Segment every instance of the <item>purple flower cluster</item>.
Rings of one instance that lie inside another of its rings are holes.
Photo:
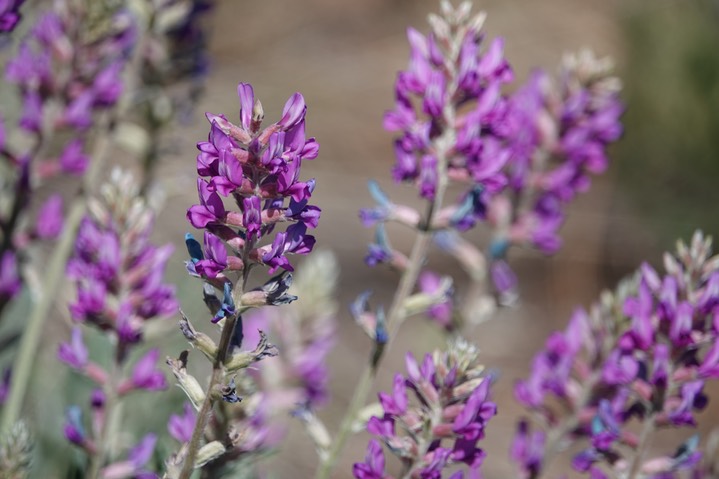
[[[589,313],[579,310],[573,316],[567,328],[550,336],[544,350],[533,359],[531,377],[516,384],[515,395],[520,403],[545,419],[549,429],[547,434],[540,430],[531,432],[527,421],[520,424],[512,454],[527,477],[535,477],[541,470],[547,451],[554,450],[559,442],[576,441],[585,447],[573,460],[575,470],[591,473],[594,478],[609,477],[603,467],[612,467],[617,473],[632,469],[668,478],[677,470],[691,467],[699,458],[696,441],[686,443],[683,455],[672,455],[647,460],[638,455],[643,439],[629,424],[636,419],[650,429],[696,426],[695,413],[706,406],[708,399],[704,391],[705,382],[719,377],[719,258],[710,258],[712,242],[697,232],[689,246],[680,242],[676,255],[666,254],[664,260],[666,272],[663,277],[647,264],[643,265],[632,284],[624,286],[614,298],[607,298]]]
[[[308,204],[315,185],[314,180],[299,181],[301,161],[317,158],[319,147],[315,139],[305,137],[305,103],[302,95],[296,93],[287,101],[280,121],[260,130],[264,114],[260,102],[255,100],[253,89],[249,84],[240,83],[238,87],[241,125],[230,123],[223,115],[206,114],[211,126],[208,142],[198,143],[197,171],[200,176],[197,181],[200,203],[191,207],[186,214],[193,227],[205,229],[202,247],[188,236],[188,248],[191,259],[187,264],[189,272],[221,286],[227,279],[223,272],[227,270],[240,271],[254,264],[268,265],[271,274],[278,269],[294,270],[286,255],[310,253],[315,243],[314,237],[307,234],[307,229],[317,227],[321,209]],[[262,239],[272,233],[276,225],[283,222],[292,223],[285,231],[276,234],[271,244],[259,245]],[[234,211],[225,207],[222,197],[232,197],[239,211]],[[232,254],[228,254],[226,245],[230,247]]]
[[[47,131],[65,128],[77,134],[67,143],[58,159],[54,160],[40,159],[46,162],[37,166],[44,176],[59,171],[74,174],[81,173],[88,162],[83,152],[85,132],[92,126],[94,113],[112,107],[119,99],[123,87],[120,76],[135,41],[135,32],[131,16],[127,11],[119,10],[107,19],[109,27],[97,41],[84,43],[72,40],[86,34],[87,22],[85,10],[61,3],[57,8],[41,16],[21,44],[17,53],[8,63],[6,69],[6,79],[19,87],[23,101],[23,112],[18,126],[29,133],[42,137]],[[59,112],[53,116],[54,107],[49,107],[52,102],[59,102]]]
[[[428,353],[419,365],[411,354],[407,355],[407,377],[396,374],[392,393],[379,393],[379,400],[384,412],[384,416],[371,418],[367,425],[367,431],[376,436],[402,461],[406,477],[429,479],[440,479],[447,468],[456,469],[457,464],[467,466],[467,476],[461,469],[450,475],[451,479],[472,478],[480,477],[479,470],[486,453],[476,444],[484,437],[487,423],[496,413],[497,407],[489,398],[491,378],[482,374],[483,367],[477,363],[478,350],[461,340],[450,346],[449,352]],[[372,440],[369,445],[365,462],[355,464],[353,469],[354,477],[361,479],[380,479],[392,477],[384,471],[384,457],[382,448],[377,440]],[[411,402],[409,393],[413,394],[417,401]]]
[[[107,217],[104,221],[86,217],[81,224],[76,242],[75,253],[68,265],[68,276],[76,281],[78,299],[69,306],[73,317],[78,322],[90,324],[116,336],[122,348],[140,342],[145,322],[159,317],[163,318],[176,313],[178,306],[173,286],[163,283],[165,267],[173,249],[172,245],[154,246],[149,240],[153,220],[149,211],[146,216],[132,219],[136,222],[130,229],[125,229],[126,224],[118,224],[118,218]]]
[[[434,199],[440,175],[447,175],[481,185],[490,193],[502,188],[506,182],[502,169],[509,158],[495,132],[501,102],[500,87],[513,80],[513,73],[503,54],[503,40],[498,38],[486,46],[481,31],[482,17],[471,19],[466,15],[451,23],[435,17],[443,26],[426,36],[411,28],[407,31],[411,49],[408,69],[399,73],[395,85],[396,107],[385,115],[384,126],[388,131],[398,131],[402,136],[395,141],[396,163],[392,173],[395,181],[408,181],[416,184],[422,198]],[[460,108],[467,113],[458,115]]]
[[[517,280],[506,259],[511,246],[533,246],[546,253],[554,253],[562,244],[557,232],[564,221],[566,205],[590,186],[590,176],[604,172],[608,164],[606,148],[620,137],[622,129],[619,121],[623,108],[618,98],[621,83],[611,75],[611,65],[588,52],[566,57],[558,84],[554,85],[546,73],[537,71],[511,95],[502,91],[515,77],[504,55],[504,43],[501,37],[488,42],[482,30],[485,14],[471,16],[469,4],[463,4],[455,9],[443,2],[441,16],[430,15],[431,34],[425,35],[409,28],[410,58],[408,69],[399,72],[395,86],[396,106],[384,116],[384,128],[400,135],[395,141],[396,163],[393,170],[394,181],[412,183],[430,204],[426,218],[413,208],[393,203],[374,182],[369,187],[376,206],[359,211],[363,225],[376,227],[376,236],[364,261],[370,266],[385,263],[402,270],[408,262],[405,256],[392,248],[383,224],[395,221],[420,231],[431,231],[437,243],[461,263],[476,284],[492,284],[494,291],[475,291],[503,305],[511,304],[517,299]],[[491,243],[481,248],[460,239],[459,234],[475,226],[483,221],[492,232]],[[458,320],[476,320],[488,307],[480,306],[459,311]],[[443,196],[450,181],[463,190],[455,202],[447,204]]]
[[[164,282],[164,271],[173,247],[169,245],[158,247],[149,242],[155,214],[137,195],[137,187],[132,176],[116,170],[112,173],[110,183],[104,185],[102,201],[92,200],[89,209],[93,213],[82,221],[77,237],[74,255],[68,265],[68,276],[76,281],[77,298],[70,306],[72,317],[78,323],[95,327],[109,337],[114,350],[112,356],[115,367],[107,370],[92,360],[84,341],[81,327],[74,328],[69,342],[60,344],[57,357],[70,367],[92,380],[98,388],[91,398],[92,435],[83,428],[82,411],[79,407],[70,408],[65,433],[68,440],[84,449],[91,455],[105,455],[101,434],[111,414],[108,408],[106,398],[113,398],[112,404],[122,397],[139,390],[154,391],[167,389],[165,374],[158,368],[159,350],[152,348],[132,364],[130,373],[125,376],[122,372],[126,368],[130,351],[139,345],[148,322],[175,314],[178,306],[173,287]],[[130,454],[128,460],[106,465],[102,477],[156,477],[143,469],[154,448],[154,436],[148,436]]]
[[[530,244],[547,253],[554,253],[562,244],[557,232],[564,220],[565,205],[590,187],[590,175],[604,173],[608,163],[606,148],[621,136],[622,128],[619,119],[624,109],[618,97],[620,81],[611,75],[611,66],[608,60],[595,58],[591,52],[584,51],[577,55],[565,57],[558,87],[554,86],[545,72],[538,70],[530,78],[508,101],[503,128],[510,156],[507,166],[511,193],[524,198],[508,209],[503,203],[504,199],[489,207],[490,221],[508,230],[507,237],[512,243]],[[509,220],[508,210],[514,211]]]
[[[18,24],[22,18],[19,9],[26,0],[0,0],[0,33],[5,33],[12,32]]]
[[[129,13],[123,10],[108,13],[105,26],[93,32],[93,41],[86,40],[91,23],[83,6],[61,1],[55,3],[52,10],[40,16],[5,67],[5,80],[17,86],[22,103],[22,111],[16,127],[31,138],[29,142],[11,144],[7,139],[5,122],[0,120],[0,157],[4,158],[16,178],[5,183],[10,187],[3,193],[11,205],[7,214],[0,217],[2,240],[0,247],[0,305],[4,305],[20,291],[22,283],[17,264],[24,258],[16,252],[27,247],[34,240],[55,239],[61,233],[63,204],[61,196],[53,195],[39,208],[35,222],[22,223],[21,219],[33,203],[32,188],[43,180],[61,173],[80,176],[85,170],[90,159],[85,152],[86,140],[96,112],[106,110],[116,104],[122,91],[121,74],[135,40],[134,28]],[[0,30],[18,19],[17,10],[22,1],[0,1]],[[58,131],[66,133],[58,154],[48,153],[56,150],[53,138]],[[31,224],[27,231],[21,228],[21,224]]]

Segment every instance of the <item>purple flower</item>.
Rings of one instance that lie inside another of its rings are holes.
[[[627,384],[636,378],[639,369],[639,365],[634,357],[626,351],[615,349],[609,356],[604,366],[602,374],[602,378],[607,384],[614,385],[620,385]]]
[[[124,63],[123,61],[115,61],[108,65],[96,75],[92,87],[95,105],[108,106],[114,105],[118,100],[123,90],[123,84],[121,80]]]
[[[151,458],[157,441],[157,435],[150,433],[143,437],[143,438],[136,446],[132,448],[128,454],[128,459],[138,469],[142,468]]]
[[[458,71],[446,68],[446,63],[454,61],[432,34],[425,36],[413,29],[408,29],[408,38],[411,49],[408,69],[399,73],[395,84],[396,98],[396,109],[385,114],[384,125],[387,130],[400,132],[400,136],[395,143],[396,164],[393,170],[394,180],[416,182],[421,196],[430,200],[434,198],[439,173],[436,142],[448,128],[458,128],[456,145],[443,145],[439,148],[454,148],[447,161],[446,169],[450,177],[469,178],[493,192],[500,190],[506,182],[501,169],[509,156],[496,136],[502,121],[501,109],[502,103],[499,99],[500,86],[512,79],[511,69],[503,58],[502,40],[495,40],[484,54],[479,51],[484,36],[478,29],[479,24],[465,15],[460,29],[462,36],[444,41],[462,42]],[[446,110],[453,113],[461,108],[464,112],[456,115],[456,124],[444,125]],[[417,109],[427,116],[418,117]]]
[[[131,380],[131,387],[135,389],[143,389],[151,391],[159,390],[163,390],[167,388],[167,383],[163,372],[156,368],[160,353],[159,349],[151,349],[137,362],[133,370]]]
[[[719,356],[717,318],[719,311],[719,288],[713,287],[711,279],[719,266],[711,257],[710,243],[698,232],[689,246],[680,241],[676,255],[665,254],[666,273],[664,277],[647,265],[642,265],[636,282],[626,283],[611,297],[607,296],[590,314],[575,315],[563,335],[550,337],[546,349],[535,358],[531,377],[517,386],[517,397],[546,423],[550,431],[558,422],[553,400],[547,401],[548,393],[553,393],[569,409],[565,412],[577,421],[571,432],[556,440],[566,444],[579,443],[585,448],[573,458],[573,467],[594,477],[606,477],[599,466],[614,466],[629,460],[633,449],[641,448],[642,444],[636,445],[632,422],[654,421],[656,429],[697,425],[694,414],[706,406],[708,399],[704,391],[705,380],[714,377]],[[693,464],[698,458],[690,444],[680,447],[674,458],[663,456],[644,462],[642,473],[672,478],[682,463]],[[547,379],[559,368],[550,356],[568,358],[569,364],[562,389],[558,391],[548,387]],[[519,449],[527,446],[526,427],[524,437],[517,439]],[[692,275],[691,271],[702,271],[701,275]]]
[[[82,409],[78,406],[70,406],[66,412],[66,421],[64,427],[64,435],[67,440],[72,443],[79,446],[83,446],[86,439],[86,435],[82,420]]]
[[[516,290],[518,281],[516,276],[507,262],[501,259],[492,261],[490,268],[490,274],[495,288],[500,297],[500,302],[503,304],[511,304],[517,296]]]
[[[44,239],[54,239],[58,237],[62,231],[63,225],[63,201],[62,196],[58,194],[54,194],[48,198],[39,211],[36,223],[35,230],[39,238]]]
[[[19,274],[16,256],[14,252],[9,250],[4,252],[0,260],[0,298],[11,299],[20,292],[22,284]]]
[[[406,386],[404,378],[400,374],[396,374],[394,380],[394,390],[392,395],[382,392],[379,393],[379,401],[386,413],[399,416],[406,412],[408,402]]]
[[[78,285],[78,294],[77,301],[69,306],[73,318],[79,321],[95,321],[104,313],[106,306],[107,293],[105,285],[98,281],[80,281]]]
[[[703,393],[704,381],[698,380],[685,383],[681,387],[681,402],[677,408],[670,412],[669,418],[673,425],[695,425],[695,421],[692,412],[695,410],[701,410],[706,406],[708,399]]]
[[[519,463],[521,470],[525,472],[529,477],[533,477],[537,475],[541,469],[542,462],[544,458],[546,434],[540,430],[535,431],[530,435],[528,422],[524,420],[519,422],[517,432],[515,435],[510,454],[511,459]]]
[[[454,432],[469,440],[474,440],[484,438],[484,428],[489,419],[496,414],[497,408],[495,403],[488,401],[489,389],[489,380],[485,378],[474,390],[470,396],[461,412],[455,419],[452,428]]]
[[[432,306],[426,312],[432,319],[445,328],[450,329],[452,321],[452,303],[449,297],[444,301]],[[423,271],[420,276],[418,281],[420,290],[424,293],[429,294],[434,294],[440,289],[441,277],[430,271]]]
[[[407,376],[395,375],[392,394],[380,393],[379,399],[385,414],[370,418],[367,424],[367,431],[383,440],[392,452],[398,456],[423,478],[441,478],[444,469],[459,464],[465,464],[471,477],[479,477],[479,469],[485,456],[484,451],[476,444],[484,435],[484,430],[488,422],[496,413],[496,405],[489,400],[490,377],[479,377],[481,367],[477,362],[477,350],[460,340],[451,344],[447,352],[436,351],[432,354],[426,354],[420,366],[411,354],[406,355]],[[419,448],[419,444],[428,444],[426,451]]]
[[[180,442],[186,442],[190,441],[196,422],[196,413],[193,407],[188,402],[184,406],[184,413],[181,415],[171,415],[168,424],[168,431],[173,438]]]
[[[105,467],[102,471],[102,477],[109,479],[120,479],[130,477],[137,479],[157,479],[157,475],[145,469],[145,467],[152,457],[158,437],[154,434],[150,433],[143,437],[137,445],[130,449],[127,460],[113,463]]]
[[[220,223],[223,221],[226,211],[221,199],[218,194],[210,190],[208,183],[200,178],[198,178],[197,183],[198,192],[201,204],[192,206],[187,213],[187,218],[192,225],[197,228],[204,228],[213,223]]]
[[[38,133],[42,130],[43,116],[43,105],[41,97],[37,93],[30,91],[25,93],[23,100],[23,113],[18,124],[24,129],[34,133]]]
[[[353,466],[353,474],[356,479],[383,479],[386,477],[384,472],[385,464],[384,453],[383,455],[382,447],[379,442],[373,439],[369,442],[364,463],[355,463]]]
[[[83,341],[82,332],[78,326],[72,329],[71,340],[69,343],[61,343],[58,350],[58,358],[65,363],[74,368],[80,370],[84,369],[88,362],[88,351]]]
[[[92,125],[93,117],[93,112],[92,107],[95,99],[94,94],[91,90],[86,90],[70,101],[64,112],[63,119],[66,124],[81,131],[88,129]]]
[[[197,273],[207,278],[213,279],[228,266],[227,259],[227,251],[224,244],[220,238],[205,230],[204,236],[205,254],[205,258],[195,262],[195,268]]]
[[[74,139],[67,144],[59,158],[60,165],[63,171],[67,173],[79,175],[84,173],[89,163],[89,157],[84,152],[84,147],[82,139]]]
[[[272,275],[279,267],[292,272],[294,269],[285,255],[286,253],[303,254],[308,254],[312,249],[315,243],[315,237],[306,234],[307,227],[302,223],[298,223],[286,229],[286,232],[277,234],[269,250],[262,255],[262,261],[270,267],[269,271]]]
[[[261,213],[261,203],[260,198],[256,196],[243,199],[243,223],[246,230],[247,238],[253,238],[258,239],[261,235],[262,222]]]
[[[0,32],[12,32],[22,18],[19,10],[25,0],[0,0]]]
[[[287,101],[283,109],[282,118],[277,124],[287,130],[297,125],[299,122],[303,121],[306,111],[306,105],[303,96],[299,93],[294,93]]]

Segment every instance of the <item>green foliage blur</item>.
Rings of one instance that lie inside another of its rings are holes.
[[[647,218],[647,227],[655,229],[661,240],[689,236],[697,227],[716,237],[719,232],[719,214],[715,211],[719,201],[719,41],[719,0],[635,0],[622,4],[621,24],[625,35],[624,68],[620,75],[625,83],[625,99],[628,106],[625,116],[626,134],[616,152],[614,167],[622,190],[637,207],[642,218]]]

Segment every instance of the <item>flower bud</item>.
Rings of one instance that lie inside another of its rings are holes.
[[[178,359],[175,359],[168,357],[166,362],[171,369],[178,381],[179,385],[193,404],[194,407],[199,410],[200,405],[205,401],[205,394],[203,389],[195,377],[189,374],[188,375],[186,368],[188,355],[188,351],[183,351]]]
[[[194,467],[197,469],[202,467],[206,464],[218,458],[223,455],[226,451],[225,446],[219,441],[213,441],[206,444],[199,449],[195,463]]]

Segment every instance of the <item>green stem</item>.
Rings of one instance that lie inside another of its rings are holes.
[[[434,199],[429,202],[424,220],[418,227],[417,235],[406,268],[403,273],[387,317],[388,340],[386,344],[365,367],[353,394],[353,398],[344,416],[332,447],[325,460],[320,462],[314,479],[327,479],[336,464],[347,441],[358,412],[365,403],[379,364],[396,336],[404,318],[404,304],[414,289],[425,260],[433,235],[432,227],[436,214],[440,211],[449,181],[447,171],[451,151],[456,141],[455,119],[456,113],[454,105],[449,101],[444,108],[444,116],[447,127],[443,133],[432,143],[437,157],[437,175],[438,179]],[[455,80],[448,90],[457,89]]]
[[[231,339],[239,314],[239,313],[227,319],[223,327],[216,357],[213,363],[213,369],[203,403],[197,416],[197,420],[188,447],[179,479],[189,479],[195,468],[195,463],[212,410],[214,402],[213,393],[217,385],[221,384],[224,374],[224,365],[228,356]],[[240,300],[248,275],[244,273],[242,278],[238,283],[232,295],[239,311],[241,304]]]
[[[118,423],[119,405],[119,399],[117,393],[117,383],[120,367],[118,363],[113,360],[113,366],[108,378],[108,381],[104,391],[106,397],[104,407],[105,411],[105,415],[98,440],[96,442],[96,451],[91,457],[88,478],[97,479],[99,478],[101,468],[104,463],[104,459],[110,456],[109,440],[115,435],[112,432]]]

